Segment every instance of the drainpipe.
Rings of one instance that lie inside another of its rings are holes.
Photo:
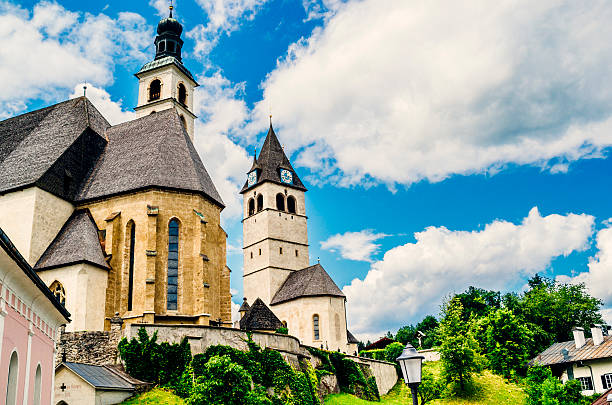
[[[597,391],[595,387],[595,382],[593,374],[592,368],[590,365],[586,364],[583,364],[585,363],[581,361],[576,364],[580,367],[588,367],[590,370],[592,384],[594,393],[597,393]]]

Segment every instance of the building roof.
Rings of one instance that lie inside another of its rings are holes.
[[[283,324],[261,299],[257,298],[246,314],[242,318],[240,321],[240,328],[247,330],[270,330],[274,331],[283,326]]]
[[[35,185],[69,201],[97,159],[105,143],[104,132],[110,125],[91,103],[84,96],[14,117],[0,122],[0,194]],[[70,185],[66,187],[65,178],[70,178]],[[88,147],[81,147],[84,140]]]
[[[396,341],[387,337],[384,337],[364,348],[367,350],[383,349],[390,344],[395,342]]]
[[[98,233],[98,229],[88,209],[82,209],[74,212],[64,225],[56,237],[49,246],[38,261],[34,268],[38,271],[60,267],[83,262],[106,269],[109,269],[100,241]]]
[[[346,297],[319,263],[301,270],[295,271],[290,274],[273,298],[270,304],[273,305],[299,298],[309,296],[329,296]]]
[[[0,246],[25,274],[45,296],[69,323],[71,314],[65,309],[65,307],[58,302],[55,297],[45,284],[19,252],[11,241],[0,227]]]
[[[80,363],[64,362],[57,367],[65,366],[91,385],[97,389],[118,390],[122,390],[129,391],[134,390],[134,385],[124,376],[116,370],[107,366],[100,366]]]
[[[151,71],[170,65],[174,65],[190,79],[197,86],[198,84],[190,72],[183,64],[183,63],[173,56],[166,56],[146,63],[135,75],[138,77],[142,74]]]
[[[592,405],[609,405],[610,403],[607,399],[608,395],[611,395],[612,393],[612,388],[611,388],[607,390],[592,403]]]
[[[107,129],[108,143],[96,166],[82,187],[76,201],[80,202],[98,199],[126,192],[150,188],[160,188],[186,190],[203,194],[220,207],[225,207],[222,200],[181,122],[178,113],[175,109],[167,109]]]
[[[359,343],[359,341],[351,332],[347,330],[347,337],[348,343],[355,343],[353,344]]]
[[[238,312],[245,312],[249,311],[251,307],[250,306],[247,301],[247,298],[245,297],[244,296],[242,305],[240,307]]]
[[[294,188],[305,191],[306,189],[293,168],[282,147],[273,129],[271,124],[259,155],[254,161],[251,170],[258,170],[257,182],[249,188],[247,180],[244,185],[240,193],[244,193],[249,189],[267,181]],[[293,174],[293,184],[282,183],[280,176],[280,169],[285,169],[290,170]]]
[[[565,342],[555,343],[548,348],[530,362],[544,365],[549,365],[567,363],[571,363],[583,360],[588,360],[608,358],[612,358],[612,336],[604,336],[604,340],[599,346],[594,346],[592,338],[587,338],[585,343],[581,348],[577,349],[573,340]],[[567,358],[560,352],[564,349],[567,349]]]

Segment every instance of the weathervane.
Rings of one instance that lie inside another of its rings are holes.
[[[173,16],[173,0],[170,0],[170,5],[169,7],[170,13],[169,17],[172,18]]]

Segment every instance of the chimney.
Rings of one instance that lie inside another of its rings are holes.
[[[603,341],[603,334],[602,325],[598,325],[592,324],[591,327],[591,332],[594,346],[599,346]]]
[[[581,327],[575,327],[572,332],[574,337],[575,345],[576,348],[579,349],[585,345],[586,341],[585,342],[584,329]]]

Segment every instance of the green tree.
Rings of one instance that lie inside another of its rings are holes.
[[[440,397],[444,389],[444,383],[438,378],[430,371],[425,367],[422,372],[422,376],[421,383],[419,386],[418,393],[421,401],[419,402],[423,405],[432,400]]]
[[[222,356],[213,356],[205,365],[202,371],[202,376],[197,379],[195,384],[187,401],[188,405],[241,405],[246,403],[251,387],[251,379],[249,375],[242,366],[232,362],[229,356],[224,355]]]
[[[485,290],[471,286],[465,292],[455,295],[455,296],[461,303],[463,307],[463,317],[465,321],[469,321],[471,319],[477,319],[485,316],[489,313],[501,307],[501,292]]]
[[[466,392],[467,384],[471,382],[472,375],[475,371],[479,371],[478,345],[474,337],[469,323],[465,320],[463,312],[463,307],[460,300],[456,297],[442,305],[443,316],[439,329],[439,336],[442,342],[439,349],[441,356],[443,375],[446,381],[452,386],[451,388],[459,393]]]
[[[524,369],[524,367],[529,359],[529,345],[532,340],[532,333],[510,310],[503,308],[490,313],[486,318],[482,318],[478,323],[477,339],[487,358],[491,369],[495,372],[507,378],[511,377],[513,373]]]
[[[582,396],[581,391],[581,386],[579,380],[570,380],[564,384],[557,378],[553,376],[550,369],[544,366],[535,366],[529,368],[525,382],[525,391],[527,395],[526,405],[589,405],[592,401],[587,397]]]
[[[416,334],[417,330],[415,326],[411,325],[402,326],[398,331],[396,335],[396,340],[405,346],[409,341],[415,348],[419,346],[418,345],[418,339],[416,338]]]

